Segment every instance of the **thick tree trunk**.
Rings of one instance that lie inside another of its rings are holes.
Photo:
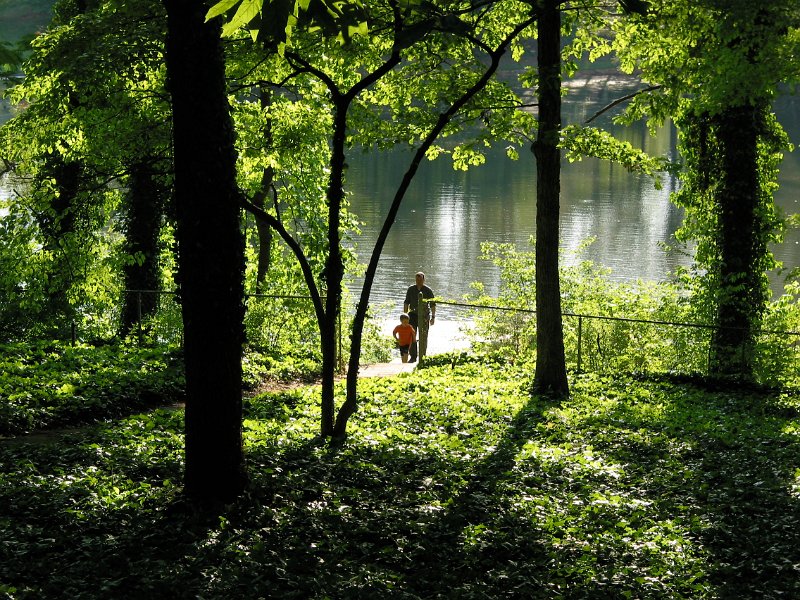
[[[179,257],[179,277],[184,325],[187,396],[185,492],[196,500],[228,500],[239,494],[245,483],[241,427],[242,413],[242,375],[244,246],[240,227],[238,195],[235,178],[234,134],[227,99],[219,20],[205,23],[206,4],[195,0],[164,0],[168,16],[167,59],[168,85],[172,96],[175,169],[175,195]]]
[[[539,80],[538,100],[539,108],[537,139],[534,144],[537,173],[536,265],[537,353],[534,388],[537,392],[562,397],[568,394],[560,299],[559,258],[560,152],[558,146],[561,126],[560,23],[559,0],[545,0],[541,4],[538,23],[538,58]]]
[[[764,218],[759,215],[760,190],[758,166],[758,141],[761,117],[759,109],[752,106],[729,108],[717,118],[717,133],[722,153],[722,183],[715,197],[718,214],[718,238],[720,257],[720,277],[717,301],[717,329],[712,341],[711,370],[716,375],[737,374],[747,377],[752,375],[752,355],[754,339],[754,329],[758,324],[767,299],[759,262],[766,251]]]
[[[164,190],[157,180],[150,166],[144,163],[131,166],[125,221],[125,235],[124,252],[135,259],[123,267],[123,275],[126,289],[132,291],[125,294],[123,305],[120,332],[124,336],[131,332],[138,324],[140,320],[157,313],[159,298],[158,293],[139,293],[138,289],[157,292],[161,289],[159,239],[165,204]]]

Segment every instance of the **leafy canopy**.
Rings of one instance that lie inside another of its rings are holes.
[[[281,49],[290,43],[298,24],[322,29],[326,36],[345,41],[357,34],[367,34],[367,25],[362,3],[358,0],[278,0],[222,0],[210,8],[206,16],[207,20],[224,15],[229,18],[223,27],[223,35],[230,36],[242,27],[248,29],[253,40],[262,40]]]

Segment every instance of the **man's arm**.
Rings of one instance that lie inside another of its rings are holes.
[[[436,310],[436,303],[434,302],[429,302],[430,309],[431,313],[431,320],[432,322],[435,318]],[[428,287],[429,296],[427,297],[431,299],[435,297],[435,295],[432,289]]]
[[[405,296],[404,307],[404,312],[408,313],[413,305],[413,298],[411,298],[412,288],[416,290],[416,286],[412,286],[408,288]]]

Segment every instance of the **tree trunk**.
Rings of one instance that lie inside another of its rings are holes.
[[[273,234],[272,227],[256,214],[256,226],[258,238],[258,250],[256,284],[256,290],[259,294],[263,289],[271,263],[272,255],[271,251]],[[269,194],[273,187],[275,172],[273,166],[268,166],[263,169],[261,183],[261,187],[253,198],[253,204],[266,211]],[[261,85],[259,91],[261,109],[267,109],[271,103],[271,90],[265,85]],[[273,141],[271,119],[268,119],[263,130],[266,149],[272,149]]]
[[[567,378],[560,301],[559,256],[560,151],[558,147],[561,126],[560,23],[559,0],[544,0],[541,4],[538,23],[538,60],[539,80],[538,99],[539,109],[537,138],[533,146],[537,168],[536,265],[537,355],[534,391],[560,397],[566,396],[569,391]]]
[[[759,109],[752,106],[728,108],[717,118],[718,124],[716,128],[722,152],[722,181],[716,196],[716,205],[718,212],[718,238],[720,257],[720,279],[717,294],[717,329],[712,341],[711,372],[716,375],[737,374],[747,377],[752,375],[752,359],[754,339],[754,328],[758,325],[767,300],[763,277],[759,267],[760,259],[766,252],[764,219],[759,213],[760,190],[758,164],[758,143],[761,115]]]
[[[74,318],[74,311],[68,299],[68,293],[75,283],[83,259],[71,251],[77,246],[73,237],[78,235],[78,197],[82,172],[81,163],[65,161],[62,155],[54,153],[46,158],[46,171],[53,180],[55,187],[54,193],[48,198],[49,204],[48,209],[36,216],[44,238],[44,247],[52,254],[52,261],[46,275],[46,317],[52,320],[56,335],[66,335],[70,323]]]
[[[356,412],[358,404],[357,385],[364,324],[367,312],[371,289],[376,275],[378,263],[385,244],[402,202],[428,150],[462,107],[486,86],[497,70],[508,47],[519,34],[530,25],[535,17],[521,23],[502,41],[494,52],[490,52],[491,61],[481,78],[467,90],[446,110],[440,114],[436,124],[427,135],[413,157],[396,192],[372,251],[371,257],[364,275],[364,281],[360,299],[357,304],[352,326],[351,347],[346,385],[346,398],[336,418],[334,436],[341,438],[345,437],[348,420]]]
[[[187,398],[186,407],[186,442],[185,489],[188,496],[201,501],[230,500],[241,492],[245,484],[241,426],[242,414],[242,383],[241,354],[244,337],[243,316],[244,245],[240,227],[238,195],[235,176],[234,134],[227,97],[219,19],[205,23],[206,4],[195,0],[163,0],[168,13],[167,58],[168,87],[172,97],[179,276],[184,326]]]
[[[324,319],[320,325],[322,361],[321,420],[321,436],[334,436],[334,415],[335,411],[334,390],[336,367],[336,324],[341,305],[342,284],[344,273],[343,257],[341,250],[341,210],[344,197],[344,185],[346,122],[349,99],[340,99],[335,107],[332,142],[331,173],[327,192],[328,214],[328,254],[324,276],[326,288],[325,311]]]
[[[157,292],[161,289],[159,240],[165,205],[164,190],[159,184],[150,166],[146,162],[131,166],[124,228],[125,232],[124,253],[135,260],[126,264],[122,269],[126,290],[149,290]],[[128,335],[139,323],[139,319],[156,314],[160,298],[157,293],[128,292],[124,298],[120,330],[122,336]]]

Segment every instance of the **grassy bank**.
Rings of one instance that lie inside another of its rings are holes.
[[[285,598],[771,598],[800,596],[800,459],[798,399],[790,394],[702,388],[695,384],[590,375],[573,377],[573,396],[559,403],[529,395],[529,372],[508,364],[473,364],[434,367],[394,379],[364,380],[360,385],[362,404],[348,441],[335,447],[316,440],[318,390],[312,386],[248,399],[245,433],[251,483],[247,494],[234,504],[211,514],[192,511],[180,498],[182,412],[158,411],[40,443],[6,442],[0,445],[0,589],[8,597],[118,598],[122,597]]]

